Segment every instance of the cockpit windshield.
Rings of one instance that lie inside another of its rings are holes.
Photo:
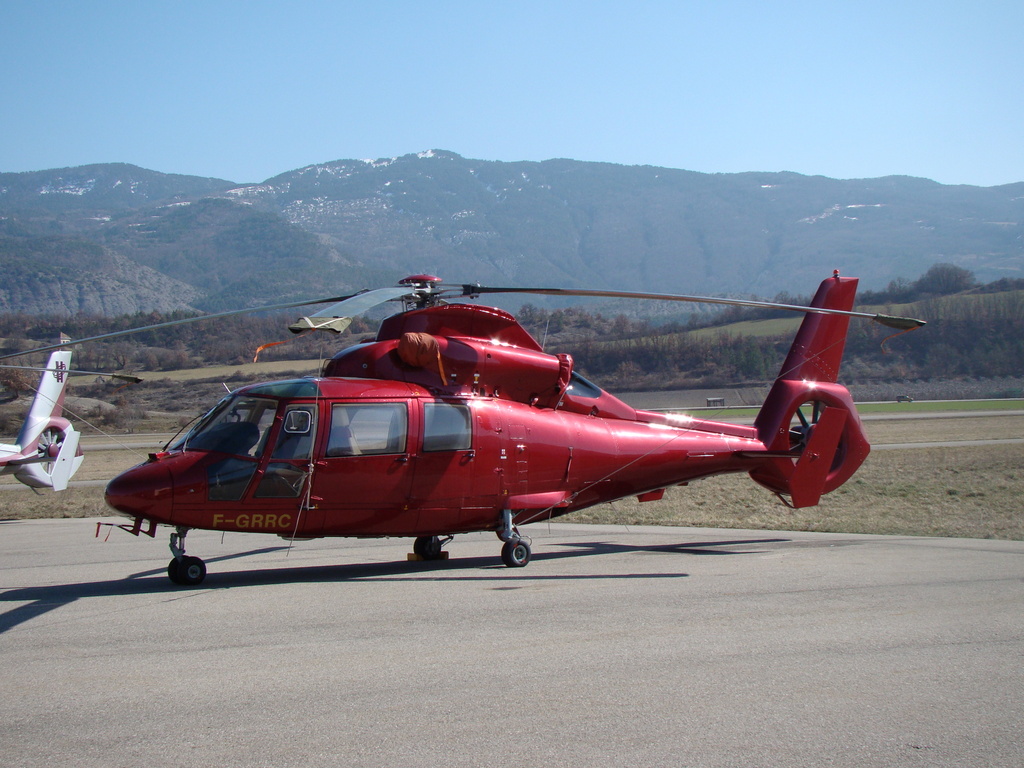
[[[570,379],[568,390],[574,397],[592,399],[601,397],[603,390],[596,385],[577,373],[573,372]]]
[[[277,408],[278,402],[272,399],[247,396],[232,396],[222,401],[192,430],[171,447],[173,449],[207,451],[259,458],[264,450]]]

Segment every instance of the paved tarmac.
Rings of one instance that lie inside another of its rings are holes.
[[[193,531],[188,551],[207,560],[210,575],[200,588],[174,588],[165,577],[167,530],[155,540],[104,529],[97,540],[89,520],[46,520],[0,523],[0,764],[7,766],[468,766],[794,766],[1020,768],[1024,759],[1024,542],[698,529],[545,524],[531,525],[535,559],[523,570],[501,566],[498,539],[489,534],[456,537],[447,562],[406,563],[407,540],[328,540],[288,545],[277,538]]]

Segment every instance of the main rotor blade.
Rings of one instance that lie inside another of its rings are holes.
[[[388,301],[407,296],[410,292],[408,288],[400,286],[363,291],[315,313],[312,317],[339,317],[359,314]]]
[[[343,301],[366,292],[365,290],[358,293],[347,296],[284,303],[222,312],[169,321],[85,338],[67,341],[51,345],[15,353],[0,355],[0,360],[59,349],[83,343],[98,341],[126,336],[142,332],[149,331],[207,320],[218,319],[266,311],[272,311],[312,305]]]
[[[93,375],[126,380],[132,383],[139,383],[144,380],[131,374],[78,370],[80,369],[68,369],[25,366],[0,365],[0,368],[7,370],[21,370],[35,372],[50,372],[71,375]]]
[[[866,318],[895,329],[907,330],[925,325],[926,321],[912,318],[893,316],[883,314],[851,311],[761,301],[685,295],[592,290],[547,288],[519,288],[489,287],[464,284],[462,296],[473,297],[484,294],[508,294],[515,293],[575,297],[621,298],[716,304],[774,309],[806,313],[827,314]]]
[[[411,293],[408,287],[392,287],[364,291],[344,299],[312,315],[303,317],[289,327],[294,334],[310,330],[324,329],[338,332],[345,329],[332,321],[340,319],[350,320],[354,316],[365,312],[383,303],[407,296]]]

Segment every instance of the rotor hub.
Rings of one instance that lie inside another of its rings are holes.
[[[438,305],[443,290],[441,286],[441,278],[432,275],[420,274],[406,277],[398,282],[399,286],[409,287],[412,291],[404,299],[406,309],[421,308]]]

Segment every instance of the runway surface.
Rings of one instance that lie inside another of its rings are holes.
[[[523,570],[501,566],[497,537],[487,534],[456,537],[446,562],[407,563],[408,540],[330,540],[288,545],[277,538],[193,531],[188,552],[206,558],[210,575],[200,588],[176,588],[166,579],[167,529],[154,540],[117,531],[94,538],[95,524],[78,519],[0,523],[0,764],[15,766],[522,766],[898,766],[1019,767],[1024,760],[1024,542],[699,529],[541,524],[530,526],[535,559]]]

